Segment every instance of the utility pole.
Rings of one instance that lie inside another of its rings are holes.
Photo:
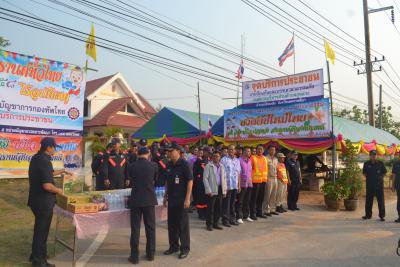
[[[201,136],[201,110],[200,93],[199,82],[197,82],[197,92],[198,108],[198,113],[199,125],[198,123],[199,127],[199,136]],[[200,144],[202,143],[200,139]]]
[[[382,85],[379,85],[379,128],[382,129],[383,118],[382,115]]]
[[[368,108],[369,120],[369,124],[374,127],[375,126],[374,113],[373,93],[372,88],[372,74],[371,70],[372,68],[370,54],[370,42],[369,23],[368,6],[368,2],[367,0],[363,0],[364,25],[365,37],[365,41],[366,63],[367,84],[368,100]]]

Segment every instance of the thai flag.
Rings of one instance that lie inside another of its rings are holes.
[[[289,43],[282,54],[278,59],[279,62],[279,66],[282,66],[286,59],[295,54],[294,45],[294,38],[292,37],[291,41]]]
[[[213,125],[209,117],[208,119],[208,130],[210,131]]]
[[[244,71],[244,68],[243,59],[241,59],[241,62],[237,70],[236,75],[235,77],[239,79],[239,80],[242,79]]]

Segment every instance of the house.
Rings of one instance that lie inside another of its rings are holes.
[[[116,127],[124,129],[124,138],[129,138],[136,130],[140,128],[153,116],[158,112],[138,93],[134,92],[120,72],[112,75],[89,81],[86,84],[84,107],[84,135],[101,135],[106,127]]]

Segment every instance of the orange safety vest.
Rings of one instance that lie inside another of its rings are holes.
[[[280,179],[283,183],[287,184],[288,182],[288,178],[286,168],[284,163],[278,163],[277,168],[277,178]]]
[[[252,167],[252,182],[254,183],[258,183],[267,182],[268,165],[267,158],[264,156],[259,156],[255,155],[251,157]]]

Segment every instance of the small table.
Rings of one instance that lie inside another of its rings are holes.
[[[125,209],[108,211],[104,211],[96,213],[92,213],[76,214],[63,209],[56,205],[53,210],[56,214],[56,222],[54,252],[55,256],[57,242],[72,252],[72,266],[75,266],[77,257],[78,240],[92,237],[93,236],[102,231],[106,231],[113,228],[126,228],[130,227],[130,209]],[[59,225],[63,218],[71,218],[74,228],[74,233],[73,244],[71,245],[59,237]],[[165,221],[167,217],[167,209],[161,205],[155,206],[156,222]]]

